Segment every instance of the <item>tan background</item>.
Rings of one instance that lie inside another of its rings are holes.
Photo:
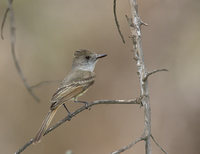
[[[24,73],[30,85],[45,80],[62,80],[70,68],[73,51],[80,48],[85,48],[102,53],[107,53],[109,56],[98,63],[96,69],[97,77],[95,85],[80,100],[115,99],[127,99],[134,98],[139,95],[139,87],[135,64],[131,50],[132,45],[128,37],[130,31],[124,15],[129,13],[129,1],[118,1],[118,15],[121,28],[128,44],[123,45],[117,32],[112,13],[112,0],[41,0],[28,1],[21,0],[14,3],[17,31],[17,56]],[[143,33],[143,46],[146,65],[149,71],[158,68],[169,68],[169,73],[160,73],[151,77],[149,81],[150,96],[152,111],[152,133],[163,147],[171,154],[199,154],[200,135],[200,90],[199,85],[200,67],[200,0],[156,0],[146,1],[142,0],[139,4],[140,17],[150,25],[142,29]],[[107,154],[129,143],[140,135],[143,130],[143,109],[135,105],[102,105],[91,108],[92,110],[83,112],[67,123],[58,128],[52,133],[43,138],[41,144],[29,147],[23,154],[63,154],[70,149],[76,154]],[[0,40],[0,96],[1,100],[0,115],[0,153],[5,154],[13,153],[36,133],[49,107],[48,101],[58,85],[54,83],[43,86],[34,90],[41,100],[40,105],[35,102],[25,89],[14,66],[10,50],[8,22],[7,21],[4,33],[5,41]],[[141,142],[124,154],[144,154],[144,144]],[[0,22],[7,5],[7,0],[0,0]],[[66,115],[65,109],[60,109],[53,122],[60,119]],[[159,150],[152,142],[152,149],[154,154],[161,154]],[[71,103],[67,105],[72,110],[79,106]]]

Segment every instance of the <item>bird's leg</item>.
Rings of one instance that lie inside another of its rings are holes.
[[[71,112],[70,112],[64,102],[63,105],[64,107],[68,113],[68,115],[71,120],[72,116]]]
[[[84,101],[79,101],[75,99],[74,102],[76,103],[80,103],[84,104],[86,109],[91,109],[89,108],[88,107],[88,102]]]

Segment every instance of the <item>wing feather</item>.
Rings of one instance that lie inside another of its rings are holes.
[[[51,109],[57,108],[57,107],[63,103],[63,101],[67,101],[79,96],[81,94],[88,89],[88,87],[92,85],[94,82],[94,78],[89,78],[91,79],[86,79],[79,81],[74,82],[70,84],[61,86],[54,94],[52,97],[51,102],[52,102]]]

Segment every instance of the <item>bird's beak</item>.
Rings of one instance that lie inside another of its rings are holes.
[[[102,58],[107,56],[107,54],[97,54],[96,59]]]

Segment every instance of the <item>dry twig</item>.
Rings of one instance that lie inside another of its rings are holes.
[[[113,3],[113,8],[114,18],[117,28],[119,34],[121,38],[123,43],[125,44],[125,40],[123,35],[120,29],[120,26],[117,18],[116,7],[116,1],[118,0],[114,0]]]
[[[14,18],[14,13],[12,5],[13,1],[14,0],[8,0],[8,7],[5,12],[4,15],[1,27],[1,35],[2,39],[4,39],[3,34],[3,30],[6,20],[8,13],[10,13],[10,37],[11,51],[14,63],[17,71],[26,89],[33,98],[38,102],[39,102],[39,98],[33,93],[33,90],[29,84],[28,84],[26,79],[25,78],[21,68],[17,59],[15,50],[16,38],[16,34],[15,30],[16,30]]]
[[[43,85],[46,84],[53,83],[57,83],[62,81],[60,80],[50,80],[48,81],[42,81],[34,85],[33,85],[30,87],[31,89],[38,88]]]
[[[167,71],[169,70],[166,69],[156,69],[158,70],[154,70],[150,72],[147,72],[147,73],[144,78],[143,81],[147,80],[149,76],[154,74],[158,72]]]
[[[167,154],[167,153],[159,144],[155,139],[151,133],[151,137],[154,142],[160,149],[163,153]]]
[[[8,7],[5,12],[3,16],[3,18],[1,26],[1,35],[2,41],[4,39],[3,32],[4,27],[7,17],[8,13],[10,9],[9,7]],[[8,3],[12,4],[13,2],[13,0],[9,0],[11,1]]]
[[[111,153],[112,154],[119,154],[129,149],[139,142],[145,140],[143,137],[141,137],[137,139],[128,145],[123,147],[123,148],[120,149],[116,151]]]

